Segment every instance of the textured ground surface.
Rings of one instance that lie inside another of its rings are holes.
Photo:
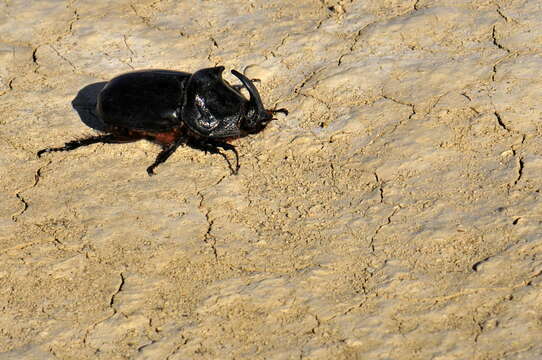
[[[481,359],[533,359],[542,357],[542,139],[542,5],[539,0],[497,1],[311,0],[287,1],[116,1],[42,1],[4,0],[0,5],[0,354],[2,359]],[[35,158],[38,149],[93,133],[70,104],[82,88],[135,68],[164,68],[191,71],[219,63],[262,80],[259,85],[265,104],[291,110],[260,134],[237,141],[242,166],[238,176],[231,176],[222,158],[182,148],[150,178],[144,172],[159,150],[151,143],[94,146]]]

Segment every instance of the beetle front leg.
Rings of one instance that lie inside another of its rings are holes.
[[[235,147],[232,145],[228,143],[215,143],[215,146],[223,149],[227,151],[229,150],[233,152],[235,156],[236,160],[236,165],[234,170],[231,166],[228,160],[228,163],[229,167],[233,175],[237,175],[240,167],[239,159],[239,155]]]
[[[239,157],[238,153],[236,149],[233,145],[227,143],[221,142],[216,142],[208,139],[203,141],[194,141],[187,143],[190,147],[214,154],[221,155],[226,161],[230,170],[232,175],[236,175],[240,167],[239,162]],[[236,159],[236,163],[235,168],[231,165],[230,161],[224,153],[220,152],[219,148],[232,151],[235,155]]]

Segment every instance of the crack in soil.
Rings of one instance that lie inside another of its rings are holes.
[[[500,49],[505,51],[508,53],[510,53],[512,51],[501,44],[497,38],[496,33],[496,26],[495,24],[492,28],[492,41],[494,45]]]
[[[517,177],[514,182],[513,185],[515,186],[521,179],[523,175],[524,165],[524,161],[523,157],[519,157],[518,160],[518,164]]]
[[[205,235],[204,233],[203,241],[211,247],[214,257],[216,262],[218,262],[218,256],[216,248],[216,238],[211,235],[212,229],[215,220],[210,219],[210,210],[204,207],[203,203],[204,201],[204,197],[201,191],[196,194],[200,197],[200,202],[198,208],[205,218],[207,223],[207,229]]]
[[[110,299],[109,306],[114,312],[115,315],[117,312],[118,311],[114,305],[115,301],[115,297],[122,291],[125,284],[125,279],[123,274],[121,271],[120,276],[120,283],[115,293],[113,293]]]
[[[398,210],[402,208],[400,206],[396,206],[393,210],[391,214],[387,217],[386,222],[378,226],[370,240],[369,245],[370,248],[372,253],[376,252],[375,251],[374,243],[377,235],[384,227],[389,225],[390,223],[391,225],[392,218],[398,211]]]
[[[373,175],[375,178],[376,182],[378,185],[379,194],[380,198],[380,203],[384,203],[384,198],[383,185],[385,185],[381,181],[376,171],[375,172],[374,170]]]
[[[110,319],[119,312],[115,306],[114,307],[115,297],[122,291],[125,284],[125,280],[124,276],[122,272],[120,272],[120,282],[118,286],[116,291],[112,294],[109,303],[109,307],[113,312],[101,320],[98,321],[89,326],[85,332],[82,342],[84,346],[90,346],[87,339],[91,332],[93,330],[100,324]]]
[[[22,195],[22,193],[33,188],[37,186],[41,178],[41,170],[52,163],[49,160],[46,164],[37,169],[34,175],[34,182],[29,186],[16,192],[15,196],[19,201],[22,205],[22,209],[16,213],[12,214],[11,218],[13,222],[17,222],[19,217],[23,215],[30,206],[28,202]]]
[[[356,34],[349,48],[348,52],[345,53],[340,55],[337,61],[337,65],[338,67],[342,65],[342,59],[353,52],[361,36],[365,30],[366,29],[370,26],[374,24],[376,22],[372,22],[364,26],[356,32]]]
[[[38,74],[38,73],[40,66],[37,57],[37,51],[41,45],[39,45],[33,49],[32,56],[32,61],[36,67],[34,70],[34,73]]]
[[[77,67],[68,59],[59,52],[53,45],[49,45],[49,46],[57,55],[58,56],[72,67],[72,72],[76,72],[77,71]]]
[[[496,111],[494,111],[494,114],[497,120],[498,125],[504,130],[508,132],[510,132],[510,130],[504,123],[500,114]]]

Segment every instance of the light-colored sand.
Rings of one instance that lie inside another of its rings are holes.
[[[542,3],[538,0],[512,1],[360,1],[303,0],[297,1],[116,1],[45,1],[4,0],[0,6],[0,359],[542,359],[542,137]],[[98,145],[36,159],[35,151],[92,133],[70,105],[81,88],[135,68],[164,68],[191,71],[219,63],[262,80],[259,86],[265,104],[291,110],[260,134],[237,141],[242,166],[238,176],[231,176],[223,159],[183,147],[150,178],[144,171],[160,150],[146,142],[118,145]]]

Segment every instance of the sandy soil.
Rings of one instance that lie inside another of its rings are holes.
[[[542,359],[542,177],[542,80],[542,4],[539,0],[465,1],[350,0],[248,1],[107,1],[44,1],[4,0],[0,5],[0,306],[0,359]],[[118,145],[98,145],[36,158],[35,151],[95,132],[78,113],[74,109],[87,87],[136,68],[167,68],[190,72],[219,63],[262,80],[259,86],[265,104],[290,109],[264,132],[235,142],[241,155],[240,175],[231,177],[223,159],[183,147],[150,178],[145,171],[160,149],[147,142]]]

